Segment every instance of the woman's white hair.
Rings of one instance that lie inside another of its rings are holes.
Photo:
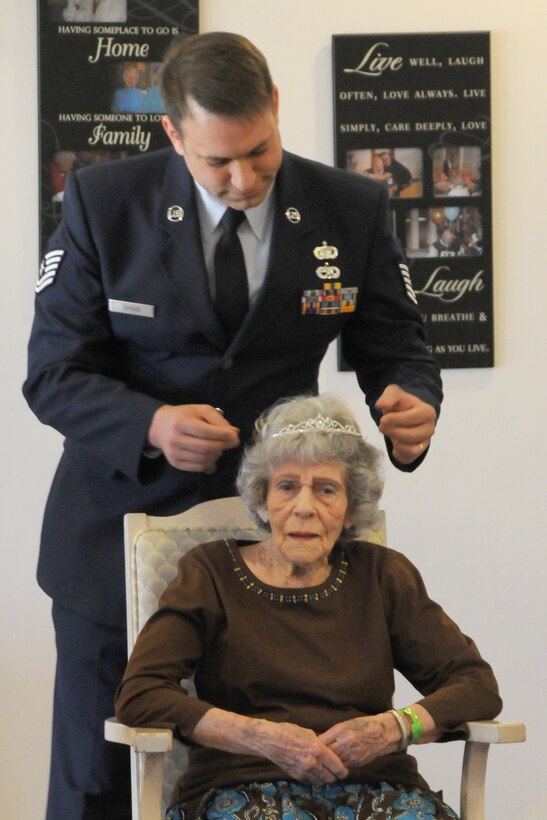
[[[325,394],[320,396],[301,396],[282,400],[260,416],[256,422],[254,440],[245,450],[237,478],[238,491],[249,513],[260,526],[265,526],[258,511],[264,508],[270,480],[274,469],[287,461],[305,464],[332,463],[341,467],[345,476],[345,486],[348,498],[348,516],[353,525],[342,533],[340,540],[352,540],[358,532],[372,528],[376,522],[383,483],[379,468],[381,457],[380,451],[364,441],[353,415],[346,405],[333,395]],[[288,425],[297,426],[316,417],[328,418],[335,423],[326,425],[326,429],[314,429],[313,425],[295,431]],[[359,435],[342,432],[333,432],[332,428],[338,425],[342,428],[353,428]]]

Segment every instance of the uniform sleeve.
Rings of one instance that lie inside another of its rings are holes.
[[[189,695],[180,682],[191,676],[213,638],[218,615],[218,607],[212,581],[190,553],[180,560],[177,576],[162,595],[158,611],[150,618],[137,639],[116,697],[116,715],[123,723],[133,726],[149,726],[172,729],[180,739],[187,739],[200,719],[211,707],[210,703]]]
[[[103,464],[139,481],[143,464],[142,454],[152,416],[162,402],[129,387],[125,381],[122,352],[112,332],[102,280],[100,255],[90,231],[77,176],[70,173],[65,191],[62,223],[49,242],[36,291],[35,316],[28,349],[28,373],[23,392],[32,410],[44,424],[48,424],[95,456],[98,465]]]
[[[501,710],[502,706],[497,683],[490,665],[482,658],[473,640],[463,634],[437,603],[430,599],[418,570],[401,554],[390,550],[381,580],[395,666],[424,697],[419,701],[433,717],[438,727],[445,730],[450,730],[469,720],[493,719]]]
[[[390,228],[387,193],[382,190],[375,216],[375,226],[369,259],[364,261],[367,271],[357,310],[343,331],[342,346],[344,358],[354,370],[375,421],[379,420],[374,408],[375,403],[388,384],[395,384],[433,406],[438,416],[442,399],[442,386],[439,367],[428,350],[425,328],[412,286],[409,273],[398,242]]]

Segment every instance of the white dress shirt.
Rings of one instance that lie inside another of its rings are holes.
[[[241,243],[245,261],[249,291],[249,301],[252,302],[263,283],[266,275],[273,227],[274,204],[273,183],[262,203],[245,211],[246,219],[238,229],[238,235]],[[216,246],[222,230],[219,224],[227,208],[225,204],[212,196],[194,180],[202,243],[210,290],[213,300],[215,296],[214,255]]]

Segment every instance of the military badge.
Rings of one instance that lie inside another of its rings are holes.
[[[324,241],[320,246],[316,246],[313,251],[314,256],[319,260],[326,260],[337,259],[339,252],[337,247],[331,245],[328,245],[326,241]]]
[[[322,279],[326,279],[330,280],[340,278],[340,269],[335,266],[331,266],[327,263],[317,268],[315,272],[318,277]]]
[[[40,267],[38,280],[34,292],[39,293],[48,286],[52,284],[65,254],[65,250],[54,250],[46,253],[43,258]]]
[[[403,281],[406,293],[409,299],[416,305],[419,305],[413,288],[411,279],[409,269],[407,265],[399,262],[399,267]]]
[[[321,245],[317,246],[313,249],[313,253],[314,257],[324,263],[315,269],[315,273],[320,279],[329,280],[338,279],[341,273],[340,268],[334,265],[330,265],[330,260],[335,260],[338,256],[339,252],[337,247],[330,245],[324,240]]]
[[[301,215],[297,208],[289,207],[285,212],[285,216],[288,220],[290,222],[294,224],[298,224],[301,220]]]
[[[358,287],[348,287],[344,288],[340,282],[325,282],[322,289],[314,289],[304,290],[301,297],[301,315],[321,315],[323,316],[354,312],[356,310]]]
[[[172,205],[167,210],[167,219],[172,222],[181,222],[184,218],[184,211],[182,207],[178,205]]]

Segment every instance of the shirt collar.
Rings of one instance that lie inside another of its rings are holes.
[[[216,229],[227,208],[225,204],[211,195],[198,182],[194,180],[196,192],[196,200],[203,240],[208,239]],[[274,199],[273,194],[274,184],[272,183],[263,201],[257,206],[244,210],[249,224],[258,241],[264,241],[273,210]]]

